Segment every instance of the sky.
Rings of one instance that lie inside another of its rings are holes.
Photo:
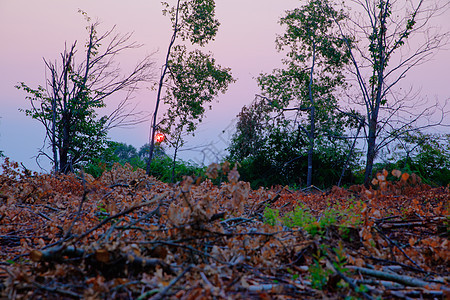
[[[39,170],[34,157],[43,144],[44,130],[39,122],[28,117],[18,109],[30,108],[25,92],[13,88],[21,81],[32,87],[45,84],[45,66],[42,58],[54,61],[64,49],[65,42],[69,45],[76,40],[82,44],[86,39],[85,21],[78,11],[83,9],[93,20],[97,19],[102,23],[99,30],[104,32],[116,24],[117,33],[133,32],[133,40],[145,46],[127,53],[117,59],[125,70],[147,54],[153,53],[157,75],[162,64],[171,35],[171,22],[162,15],[160,1],[156,0],[66,0],[62,1],[48,0],[0,0],[0,150],[14,161],[21,162],[29,169]],[[230,68],[237,81],[230,86],[227,93],[218,97],[218,102],[213,104],[213,110],[208,112],[205,120],[199,127],[194,137],[190,138],[180,156],[198,163],[208,163],[221,158],[233,131],[236,116],[244,105],[250,104],[259,91],[255,79],[261,72],[269,72],[279,66],[283,56],[275,50],[275,35],[283,32],[278,21],[285,11],[303,4],[298,0],[216,0],[216,13],[221,25],[215,40],[205,51],[211,51],[219,65]],[[450,98],[450,51],[441,51],[434,59],[409,75],[409,84],[420,87],[422,93],[430,97]],[[137,148],[148,142],[150,121],[127,129],[113,129],[109,135],[112,140],[133,145]],[[144,88],[133,98],[139,110],[153,112],[156,97],[155,93]],[[450,12],[440,18],[444,27],[450,30]],[[43,166],[50,166],[45,161],[41,161]]]

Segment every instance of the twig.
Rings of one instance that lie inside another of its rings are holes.
[[[214,289],[215,288],[213,284],[211,283],[203,272],[200,272],[200,275],[203,280],[210,291],[212,292]]]
[[[75,298],[77,298],[81,299],[82,297],[82,295],[80,295],[71,291],[67,290],[59,289],[55,287],[48,287],[40,284],[36,282],[31,283],[38,288],[52,293],[56,293]]]
[[[379,232],[381,236],[385,239],[391,244],[398,248],[404,255],[408,260],[412,262],[415,266],[424,272],[425,272],[415,261],[410,258],[400,246],[398,246],[396,242],[392,240],[388,237],[376,226],[375,225],[375,229]]]
[[[161,199],[165,197],[167,193],[164,193],[151,200],[147,201],[135,206],[133,206],[127,209],[112,216],[106,218],[101,222],[86,232],[79,236],[73,241],[74,243],[82,239],[87,236],[94,231],[98,229],[112,220],[127,214],[135,210],[148,205],[152,204]]]
[[[82,173],[83,182],[84,190],[82,198],[76,215],[69,228],[66,233],[62,239],[63,240],[64,240],[68,239],[75,223],[79,220],[84,202],[86,201],[88,192],[85,185],[84,173]]]
[[[225,220],[224,220],[219,223],[223,224],[228,225],[228,222],[239,222],[239,224],[242,223],[246,222],[250,222],[254,220],[255,219],[254,217],[249,219],[248,218],[238,217],[234,217],[236,218],[232,218]]]
[[[191,264],[185,269],[184,269],[182,273],[181,273],[169,283],[169,285],[165,287],[162,291],[153,297],[152,296],[151,300],[157,300],[164,299],[169,290],[191,269],[195,266]],[[147,293],[145,293],[139,297],[138,300],[142,300],[146,299],[146,298],[151,295],[147,295]]]
[[[144,241],[139,243],[144,244],[160,244],[172,246],[177,247],[184,248],[210,258],[222,264],[229,265],[231,265],[229,263],[222,261],[219,259],[210,254],[199,250],[191,246],[187,245],[180,244],[168,241]],[[204,258],[202,259],[206,261],[206,259]]]
[[[395,264],[413,271],[424,273],[433,273],[425,271],[422,269],[411,266],[400,262],[383,259],[371,256],[365,256],[365,258],[380,262],[388,263],[391,264]]]
[[[302,192],[313,189],[315,189],[321,192],[322,193],[324,193],[324,191],[317,187],[313,185],[310,186],[302,189],[301,190]]]
[[[340,277],[346,282],[347,282],[352,289],[357,293],[362,294],[364,298],[370,300],[374,299],[373,297],[366,293],[362,291],[359,291],[358,287],[355,283],[354,280],[348,277],[338,270],[334,265],[331,258],[330,258],[328,254],[326,254],[327,258],[327,266],[330,268]]]
[[[63,257],[63,256],[67,256],[76,258],[84,256],[85,250],[71,246],[66,247],[63,245],[58,245],[48,249],[44,251],[34,250],[30,251],[30,259],[36,262],[41,261],[57,261]]]
[[[32,213],[37,215],[51,222],[55,221],[53,220],[49,217],[43,213],[41,212],[36,212],[34,211],[29,207],[25,205],[18,204],[17,206],[16,204],[17,207],[24,208],[28,210]]]
[[[268,199],[261,202],[257,204],[255,208],[253,209],[252,213],[249,214],[250,217],[254,216],[262,209],[267,206],[269,206],[275,202],[281,197],[280,193],[277,193],[277,195],[271,199]]]

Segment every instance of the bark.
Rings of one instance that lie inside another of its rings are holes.
[[[63,131],[62,139],[61,143],[60,152],[59,151],[60,156],[59,161],[60,159],[60,171],[66,174],[70,172],[69,162],[68,155],[69,157],[70,141],[70,123],[71,121],[68,112],[64,112],[62,117]]]
[[[364,180],[364,184],[368,189],[372,175],[373,167],[374,160],[376,155],[376,129],[377,121],[373,119],[371,119],[369,123],[368,149],[367,151],[366,160],[366,166]]]

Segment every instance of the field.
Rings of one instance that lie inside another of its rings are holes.
[[[386,181],[386,174],[380,174],[369,191],[359,185],[344,189],[336,187],[328,191],[299,191],[280,186],[267,189],[252,190],[248,183],[240,181],[238,172],[226,164],[209,167],[207,173],[211,179],[186,177],[181,183],[169,185],[147,176],[143,170],[117,165],[97,179],[86,174],[53,176],[20,171],[18,165],[5,160],[0,182],[0,293],[3,298],[52,299],[164,299],[336,299],[403,299],[418,298],[445,299],[450,296],[449,205],[449,187],[432,188],[415,180],[413,175],[399,174],[397,181]],[[218,173],[227,176],[226,182],[216,183]]]

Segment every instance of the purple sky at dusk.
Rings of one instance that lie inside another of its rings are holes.
[[[42,145],[44,130],[40,123],[28,117],[17,109],[30,107],[25,93],[13,87],[22,81],[31,87],[45,84],[45,69],[43,58],[54,61],[64,49],[64,43],[71,44],[76,40],[82,45],[86,39],[85,20],[77,11],[81,9],[94,19],[99,19],[102,23],[99,29],[101,33],[115,25],[118,33],[134,32],[132,40],[145,45],[141,49],[128,52],[118,58],[125,70],[147,54],[159,50],[153,57],[156,62],[155,74],[159,74],[159,69],[162,63],[171,34],[171,26],[167,17],[162,16],[160,0],[133,0],[129,1],[103,0],[66,0],[62,1],[46,0],[0,0],[0,149],[14,161],[23,162],[27,168],[38,170],[33,158]],[[219,103],[213,103],[213,110],[207,113],[207,117],[199,127],[194,138],[190,138],[186,148],[213,142],[215,151],[219,153],[227,146],[223,140],[228,138],[232,128],[228,127],[244,105],[250,104],[258,90],[254,78],[262,72],[268,72],[279,66],[283,56],[276,52],[274,41],[277,33],[281,33],[282,29],[277,22],[284,12],[302,4],[300,0],[217,0],[216,13],[221,24],[215,41],[204,50],[212,52],[218,64],[224,67],[230,67],[237,82],[231,85],[227,93],[219,97]],[[421,93],[431,98],[448,99],[450,95],[450,51],[441,51],[433,60],[410,73],[408,83],[421,88]],[[149,122],[130,129],[115,129],[109,133],[112,140],[131,144],[137,148],[148,142]],[[153,112],[156,97],[154,92],[144,89],[136,95],[134,100],[138,105],[138,109]],[[180,154],[182,158],[192,159],[197,162],[202,162],[202,156],[199,152],[185,151]],[[450,30],[450,14],[448,11],[441,19],[443,29]],[[209,152],[207,162],[215,159]],[[49,164],[42,161],[43,167]]]

